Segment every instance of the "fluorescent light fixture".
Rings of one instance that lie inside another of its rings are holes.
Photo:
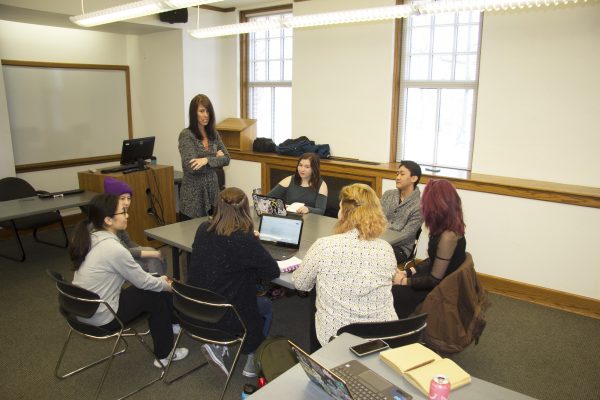
[[[404,18],[408,18],[412,15],[431,14],[466,11],[498,11],[547,6],[557,6],[575,4],[579,1],[584,3],[589,0],[445,0],[433,1],[416,1],[410,4],[343,11],[296,16],[235,24],[195,29],[188,31],[194,38],[204,38],[233,35],[276,29],[300,28],[318,26]]]
[[[70,17],[70,20],[74,23],[81,26],[88,27],[120,21],[155,14],[162,12],[217,2],[223,0],[141,0],[135,2],[129,3],[79,15]]]

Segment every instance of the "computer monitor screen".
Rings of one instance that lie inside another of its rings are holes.
[[[137,138],[125,140],[123,142],[120,163],[123,165],[134,164],[138,162],[138,160],[146,160],[151,158],[153,154],[153,150],[155,141],[155,136],[150,136],[152,137]]]

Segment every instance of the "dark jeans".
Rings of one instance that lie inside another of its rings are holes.
[[[263,330],[262,332],[265,339],[269,334],[273,319],[272,304],[271,300],[265,296],[257,296],[257,302],[259,315],[264,319]]]
[[[160,359],[166,358],[172,349],[173,345],[173,333],[172,329],[173,317],[173,307],[172,294],[169,292],[155,292],[141,289],[131,286],[121,291],[119,301],[119,306],[117,311],[117,315],[121,321],[125,324],[135,319],[144,313],[148,313],[149,317],[148,322],[154,345],[154,354]],[[110,330],[119,329],[118,321],[114,320],[102,327]]]
[[[418,290],[409,286],[393,285],[392,287],[392,291],[394,302],[394,307],[398,317],[400,319],[406,318],[415,311],[416,307],[422,302],[423,302],[431,290]]]

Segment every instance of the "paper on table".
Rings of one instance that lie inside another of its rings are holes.
[[[281,272],[292,272],[297,269],[300,265],[302,261],[300,258],[294,256],[286,260],[277,261],[279,267]]]
[[[286,210],[289,212],[297,212],[299,208],[305,205],[304,203],[299,202],[295,202],[289,205],[286,205]]]

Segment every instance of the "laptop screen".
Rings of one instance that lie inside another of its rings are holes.
[[[261,217],[259,231],[261,241],[272,242],[281,245],[299,248],[300,243],[303,221],[301,218],[295,218],[272,215],[262,215]]]
[[[326,368],[321,365],[290,341],[291,348],[295,354],[300,364],[311,381],[312,381],[318,385],[331,397],[336,400],[351,400],[353,399],[345,382],[343,381]]]

